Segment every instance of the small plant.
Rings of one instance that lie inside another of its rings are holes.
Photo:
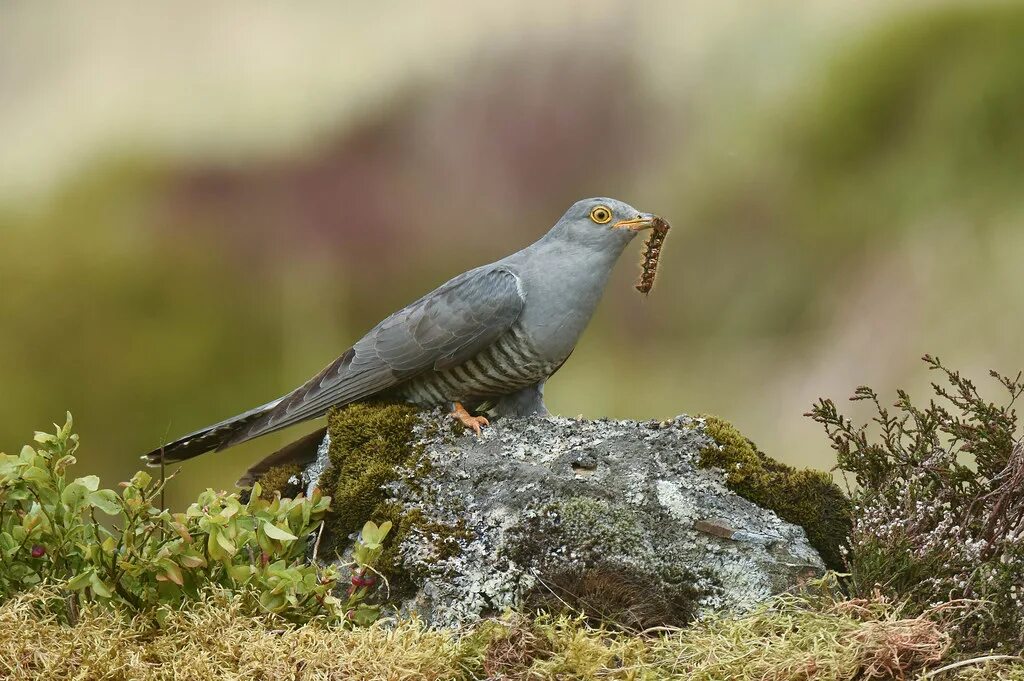
[[[205,590],[218,589],[241,596],[253,611],[266,611],[300,623],[317,617],[362,624],[376,619],[377,609],[365,603],[374,584],[351,590],[344,601],[333,593],[340,579],[339,568],[308,563],[306,538],[320,527],[331,500],[315,491],[311,498],[262,498],[258,485],[244,504],[236,494],[207,490],[183,513],[174,513],[156,506],[166,481],[157,481],[143,471],[121,485],[120,493],[100,487],[96,475],[67,479],[78,444],[69,413],[66,423],[53,433],[35,433],[36,447],[27,446],[17,455],[0,455],[0,601],[45,582],[59,584],[66,593],[65,619],[73,622],[83,602],[111,602],[138,612],[198,599]],[[367,580],[391,524],[366,524],[355,548],[353,573]],[[113,519],[108,526],[100,522],[101,515]]]
[[[961,648],[1019,649],[1024,643],[1024,450],[1017,438],[1017,416],[1013,406],[1024,390],[1021,374],[1012,379],[990,372],[1007,396],[997,404],[984,399],[971,381],[946,368],[938,359],[926,355],[923,360],[945,380],[931,385],[936,396],[925,407],[916,406],[905,391],[898,391],[893,411],[883,405],[877,394],[868,387],[858,388],[851,400],[873,402],[877,434],[872,435],[866,425],[856,426],[829,399],[821,399],[807,416],[823,425],[838,456],[837,468],[855,477],[856,489],[850,491],[856,506],[849,552],[850,585],[856,595],[867,596],[877,588],[906,600],[920,612],[938,603],[960,601],[958,628]]]
[[[387,521],[378,526],[373,521],[367,521],[362,530],[353,550],[353,566],[345,612],[347,619],[357,625],[365,626],[375,622],[379,615],[379,606],[367,602],[373,594],[378,582],[379,573],[373,568],[383,552],[383,541],[391,529],[392,523]]]

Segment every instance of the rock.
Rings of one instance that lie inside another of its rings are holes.
[[[722,470],[701,468],[701,453],[719,447],[704,429],[704,420],[683,416],[664,422],[586,420],[555,417],[506,418],[485,429],[483,437],[453,433],[452,422],[443,412],[417,413],[407,407],[355,405],[332,414],[328,436],[304,478],[333,496],[337,521],[328,527],[327,545],[343,552],[352,532],[366,520],[392,520],[396,526],[383,568],[403,613],[416,613],[434,626],[457,626],[512,608],[578,609],[603,622],[630,628],[682,624],[711,610],[743,611],[824,571],[824,564],[803,530],[727,489]]]

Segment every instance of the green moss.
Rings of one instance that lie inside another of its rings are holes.
[[[1018,658],[964,660],[965,666],[934,675],[938,667],[959,661],[948,649],[948,620],[937,618],[907,618],[898,602],[876,598],[837,602],[829,593],[785,594],[742,616],[707,617],[683,629],[624,633],[590,625],[580,618],[542,616],[534,618],[515,613],[481,621],[460,630],[432,629],[420,621],[398,618],[387,626],[354,627],[310,625],[299,628],[271,617],[253,617],[220,592],[204,592],[199,599],[167,610],[156,628],[152,616],[126,617],[101,603],[84,603],[76,625],[63,624],[49,613],[56,597],[52,589],[40,589],[0,604],[0,657],[4,662],[5,681],[69,678],[153,681],[159,679],[274,678],[365,679],[555,679],[589,681],[702,681],[807,680],[852,681],[870,678],[952,681],[1024,681],[1024,663]]]
[[[399,469],[417,470],[417,477],[429,472],[430,467],[422,448],[413,444],[413,429],[418,420],[417,409],[407,404],[360,403],[333,410],[328,414],[328,432],[330,437],[329,464],[319,482],[321,489],[332,498],[332,510],[326,523],[323,549],[329,554],[347,545],[349,536],[361,529],[368,519],[378,523],[391,520],[393,527],[379,562],[382,574],[389,580],[392,595],[408,593],[421,572],[417,567],[404,564],[400,552],[401,546],[414,532],[432,538],[437,558],[451,557],[457,553],[460,539],[471,537],[472,533],[463,526],[448,527],[427,519],[419,509],[405,509],[389,496],[384,486],[399,479]]]
[[[772,510],[784,520],[804,527],[811,544],[817,549],[828,567],[838,570],[845,568],[840,547],[846,544],[852,527],[852,505],[827,473],[809,469],[797,469],[774,460],[759,450],[756,445],[725,420],[712,416],[706,416],[705,430],[721,447],[708,447],[702,451],[700,465],[706,468],[714,467],[723,469],[726,476],[726,485],[731,490],[762,507]]]
[[[299,478],[302,472],[302,467],[298,464],[285,464],[269,468],[258,480],[262,490],[261,497],[272,501],[275,492],[280,492],[283,498],[293,498],[303,490],[301,485],[289,481],[293,478]]]

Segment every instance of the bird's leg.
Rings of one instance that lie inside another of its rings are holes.
[[[550,414],[544,403],[543,396],[544,382],[521,389],[517,392],[501,397],[489,412],[493,415],[499,417],[508,417],[549,416]]]
[[[483,416],[472,416],[460,402],[454,402],[453,411],[450,416],[460,421],[463,425],[472,430],[478,437],[481,433],[481,427],[489,424],[489,420]]]

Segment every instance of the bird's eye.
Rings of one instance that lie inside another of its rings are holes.
[[[612,213],[610,209],[604,206],[596,206],[590,213],[590,219],[597,224],[607,224],[612,218]]]

